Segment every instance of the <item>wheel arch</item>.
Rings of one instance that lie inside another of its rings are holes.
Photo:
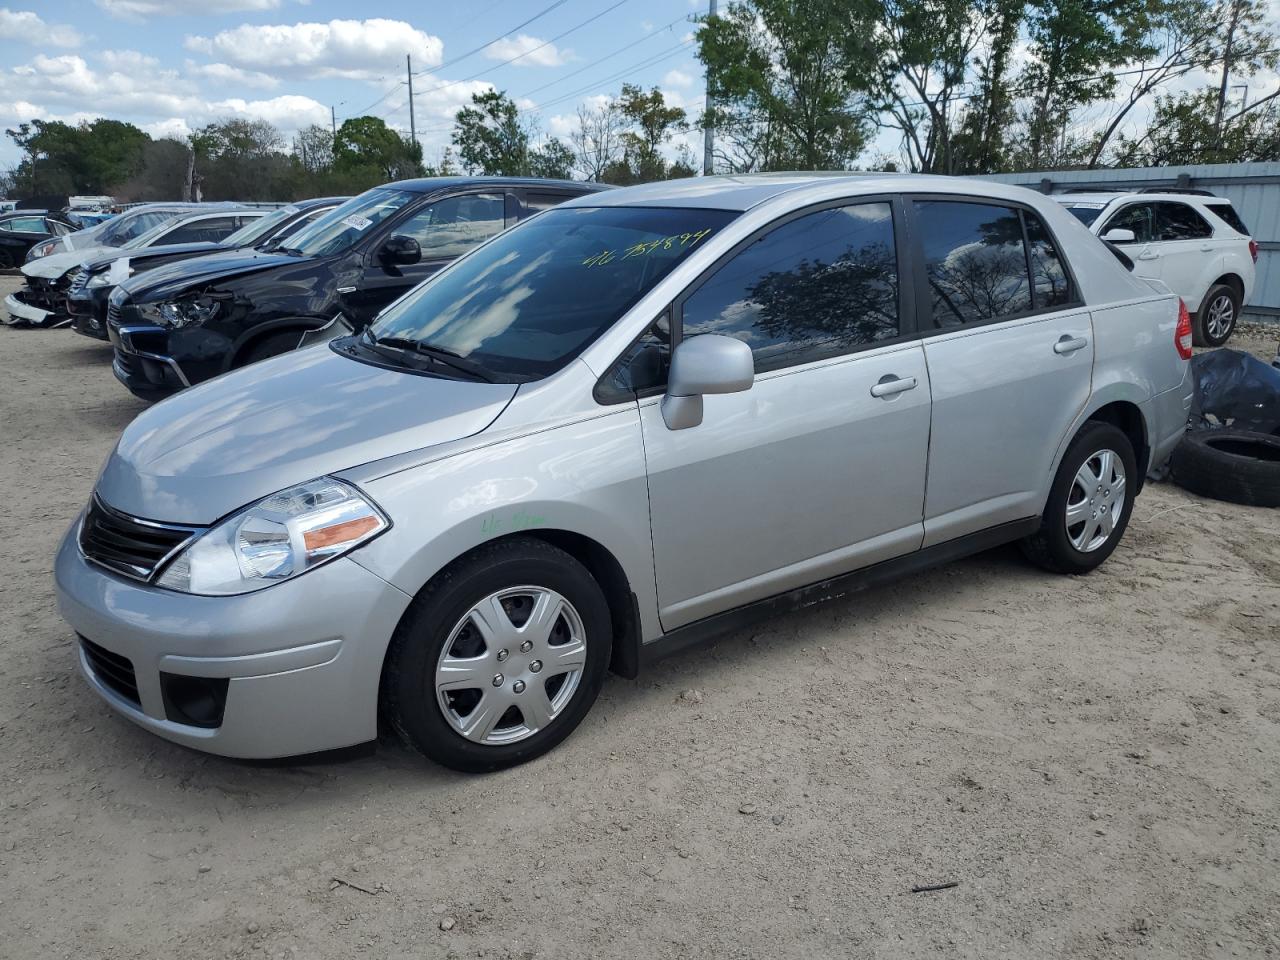
[[[242,334],[234,342],[228,352],[224,370],[235,369],[243,364],[244,357],[263,339],[278,333],[296,330],[299,334],[299,340],[307,332],[320,329],[334,321],[322,317],[306,316],[292,316],[272,320],[255,326]]]
[[[477,551],[519,539],[536,539],[563,550],[584,566],[600,586],[610,612],[612,625],[610,670],[626,678],[638,676],[642,630],[638,601],[622,564],[607,547],[598,541],[579,532],[558,528],[540,527],[512,532],[486,540],[459,554],[438,568],[414,594],[419,595],[457,566],[465,562]],[[411,612],[408,608],[401,619],[409,616]]]
[[[1146,421],[1140,407],[1134,402],[1127,400],[1116,400],[1107,403],[1094,410],[1076,432],[1089,422],[1102,422],[1112,424],[1122,431],[1131,442],[1138,468],[1138,476],[1134,492],[1135,496],[1141,492],[1149,464],[1151,452]]]
[[[1235,273],[1229,271],[1216,279],[1210,284],[1210,288],[1219,285],[1225,285],[1232,288],[1240,299],[1242,309],[1244,304],[1245,286],[1243,278]]]

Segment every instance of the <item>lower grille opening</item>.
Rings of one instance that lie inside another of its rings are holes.
[[[135,705],[141,707],[134,667],[130,659],[106,650],[81,636],[80,643],[86,659],[93,673],[99,682]]]
[[[166,718],[170,721],[203,728],[216,728],[221,725],[225,708],[229,682],[228,678],[207,678],[172,674],[161,672],[160,679]]]

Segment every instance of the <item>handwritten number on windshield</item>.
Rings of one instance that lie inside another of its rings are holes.
[[[683,248],[694,245],[711,233],[712,229],[708,228],[697,232],[688,232],[669,236],[634,244],[626,249],[621,256],[622,260],[649,255],[660,249],[664,251]],[[606,249],[583,260],[582,265],[589,267],[604,265],[614,261],[616,257],[616,251]]]

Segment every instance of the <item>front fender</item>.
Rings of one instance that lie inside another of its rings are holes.
[[[635,405],[624,405],[610,413],[480,446],[372,479],[358,470],[343,475],[360,485],[392,519],[392,529],[352,555],[357,562],[405,592],[413,595],[453,560],[487,541],[515,534],[562,530],[591,539],[617,559],[640,608],[642,640],[660,637],[651,545],[646,475],[639,417]]]

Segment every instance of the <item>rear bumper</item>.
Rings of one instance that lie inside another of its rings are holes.
[[[1142,405],[1149,431],[1151,458],[1147,468],[1149,473],[1161,467],[1172,454],[1186,430],[1194,393],[1194,384],[1189,372],[1190,364],[1182,382],[1177,387],[1154,396]]]

